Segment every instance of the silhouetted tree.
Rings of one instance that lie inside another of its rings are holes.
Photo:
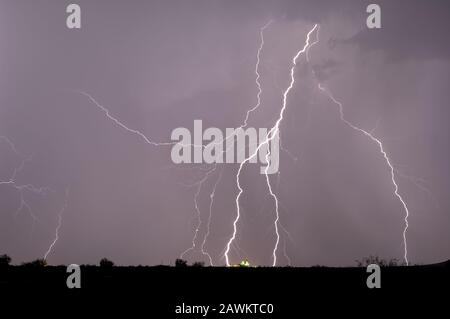
[[[175,265],[177,267],[187,267],[187,261],[179,258],[177,260],[176,258]]]
[[[35,260],[30,262],[22,263],[22,266],[29,267],[43,267],[47,266],[47,263],[45,259],[37,259]]]
[[[376,264],[381,267],[390,267],[399,266],[399,262],[397,259],[393,259],[387,260],[383,259],[378,256],[376,256],[370,255],[372,256],[362,258],[361,260],[356,260],[357,266],[360,267],[366,267],[371,264]]]
[[[11,257],[10,257],[6,254],[4,254],[0,256],[0,267],[6,267],[10,265],[11,261]]]
[[[194,262],[192,265],[192,267],[204,267],[205,265],[205,263],[203,262]]]
[[[112,268],[114,266],[114,262],[106,258],[102,258],[100,261],[100,267],[105,268]]]

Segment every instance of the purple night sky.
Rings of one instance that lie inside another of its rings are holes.
[[[377,144],[340,121],[339,107],[317,87],[318,79],[342,104],[346,119],[379,139],[393,164],[400,193],[409,207],[408,256],[411,264],[438,262],[450,258],[450,107],[450,44],[447,33],[450,28],[449,1],[269,0],[257,1],[193,0],[73,1],[81,6],[81,30],[69,30],[66,26],[68,1],[46,0],[0,0],[0,137],[0,180],[0,254],[9,253],[15,264],[43,257],[54,240],[61,212],[59,236],[46,260],[51,264],[95,264],[104,256],[121,265],[170,264],[192,245],[197,218],[194,202],[196,194],[201,221],[195,248],[184,256],[188,261],[209,261],[199,249],[206,234],[211,192],[217,182],[209,234],[204,246],[217,266],[226,264],[223,256],[236,214],[236,174],[240,164],[220,164],[198,190],[197,182],[203,179],[210,166],[190,164],[176,165],[171,161],[171,146],[149,146],[142,138],[120,127],[80,91],[88,93],[122,123],[159,142],[169,141],[172,130],[179,127],[193,128],[194,119],[202,119],[204,127],[235,128],[241,125],[247,110],[256,104],[255,66],[261,27],[273,18],[273,22],[265,31],[259,71],[262,90],[260,108],[250,117],[249,126],[271,128],[279,116],[283,94],[290,82],[289,73],[293,56],[304,46],[307,33],[316,23],[320,24],[320,41],[309,51],[309,62],[301,55],[295,69],[295,83],[289,94],[281,130],[280,173],[269,177],[280,202],[280,236],[277,265],[355,265],[355,260],[371,255],[403,261],[404,208],[394,193],[390,172]],[[248,164],[242,171],[241,217],[229,256],[234,264],[246,258],[254,265],[271,265],[275,238],[275,205],[258,164]],[[382,9],[382,29],[366,28],[366,6],[375,1]],[[30,185],[50,188],[37,193]],[[7,137],[17,150],[6,142]]]

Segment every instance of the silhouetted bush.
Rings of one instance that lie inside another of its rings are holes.
[[[102,258],[100,261],[100,267],[105,268],[112,268],[114,266],[114,262],[106,258]]]
[[[10,257],[6,254],[0,256],[0,267],[6,267],[10,265],[11,261],[11,257]]]
[[[37,259],[35,260],[30,262],[22,263],[22,266],[29,267],[43,267],[47,266],[47,264],[46,260],[42,259]]]
[[[180,259],[176,259],[175,264],[176,267],[187,267],[187,261],[179,258]]]
[[[374,256],[372,255],[368,257],[364,257],[364,258],[360,260],[356,260],[357,266],[360,267],[366,267],[370,265],[371,264],[376,264],[381,267],[392,267],[401,265],[398,260],[399,259],[393,259],[387,260],[383,259],[378,256]]]
[[[205,263],[203,262],[194,262],[192,265],[192,267],[204,267],[205,265]]]

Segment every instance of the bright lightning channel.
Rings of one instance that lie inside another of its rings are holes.
[[[269,27],[272,23],[273,21],[271,20],[265,24],[260,30],[260,45],[257,51],[257,56],[256,54],[257,61],[255,66],[255,70],[256,78],[255,80],[258,90],[256,97],[257,97],[257,102],[254,107],[253,107],[248,110],[247,111],[245,119],[243,123],[240,127],[241,128],[245,128],[248,124],[249,117],[251,113],[258,109],[261,104],[261,99],[262,89],[260,81],[260,77],[259,68],[261,57],[261,53],[264,46],[264,33],[265,29]]]
[[[67,187],[65,194],[65,200],[63,206],[60,211],[58,217],[58,222],[57,226],[55,230],[55,237],[48,249],[44,255],[43,260],[47,260],[48,255],[52,252],[53,248],[59,239],[59,232],[62,225],[63,217],[63,215],[66,210],[68,205],[69,190]]]
[[[247,110],[245,118],[242,124],[237,128],[229,135],[220,141],[213,144],[220,144],[232,137],[234,137],[236,131],[244,128],[248,125],[248,121],[251,113],[255,111],[260,107],[261,103],[262,85],[261,87],[260,78],[261,76],[259,72],[260,65],[261,59],[261,53],[263,49],[264,45],[264,31],[272,24],[273,20],[269,20],[264,26],[260,28],[260,44],[257,51],[256,57],[255,72],[256,76],[255,81],[257,88],[256,100],[256,104],[251,108]],[[209,231],[209,226],[211,222],[212,208],[215,190],[217,186],[218,181],[214,186],[213,190],[211,194],[210,208],[207,225],[207,232],[202,243],[201,250],[202,254],[206,255],[210,261],[210,265],[213,265],[212,259],[209,253],[207,253],[204,249],[205,244],[210,232]],[[200,212],[198,208],[197,198],[200,192],[197,192],[194,198],[195,205],[197,213],[199,220],[197,227],[195,231],[193,241],[193,245],[188,249],[182,253],[181,257],[191,250],[195,249],[195,243],[199,229],[202,223],[201,218]],[[207,181],[207,176],[205,176],[206,180],[202,180],[199,186],[199,191],[203,182]],[[217,180],[219,181],[221,177]],[[222,151],[226,152],[227,150]]]
[[[131,128],[126,125],[117,118],[111,114],[109,110],[98,102],[93,96],[86,92],[82,91],[74,91],[86,97],[98,108],[103,112],[108,119],[129,133],[136,135],[142,139],[147,144],[154,146],[168,146],[177,144],[181,144],[178,142],[156,142],[149,138],[139,130]],[[261,58],[261,53],[264,46],[264,31],[274,21],[270,20],[260,29],[260,44],[256,56],[257,61],[255,67],[256,81],[255,79],[258,91],[256,96],[257,100],[256,104],[251,108],[247,110],[245,118],[242,125],[233,131],[233,133],[226,137],[221,141],[215,143],[221,143],[234,136],[235,132],[239,129],[245,128],[248,124],[250,114],[259,108],[261,104],[261,99],[262,89],[260,81],[260,76],[259,69]],[[195,231],[193,239],[193,245],[181,254],[182,257],[188,252],[195,248],[198,232],[202,222],[197,200],[201,190],[203,183],[207,181],[209,174],[217,168],[215,166],[214,169],[208,172],[202,180],[198,182],[198,188],[194,198],[195,207],[199,222]],[[202,253],[208,256],[208,257],[212,265],[212,258],[204,249],[205,242],[209,233],[209,229],[204,239],[202,246]],[[195,147],[205,147],[202,145],[193,145]],[[210,222],[208,221],[208,226]]]
[[[305,52],[310,45],[309,41],[311,35],[318,26],[317,24],[308,32],[304,47],[299,51],[297,53],[292,60],[292,66],[290,70],[290,84],[283,94],[283,102],[279,117],[275,124],[267,134],[265,140],[259,144],[253,154],[252,154],[241,162],[236,177],[236,183],[239,190],[235,200],[236,206],[236,217],[233,223],[233,232],[226,246],[226,249],[224,254],[227,266],[230,266],[229,254],[232,243],[236,239],[237,225],[240,219],[240,208],[239,201],[243,191],[240,182],[240,175],[244,165],[256,156],[261,148],[266,145],[275,138],[279,138],[279,127],[283,119],[284,113],[287,106],[287,98],[290,91],[293,87],[295,82],[294,72],[297,61],[301,54],[305,53]],[[275,246],[272,254],[273,258],[273,266],[276,266],[277,258],[277,251],[280,237],[278,228],[279,226],[279,214],[278,205],[279,207],[278,198],[272,190],[270,182],[267,177],[269,165],[267,165],[265,171],[266,179],[271,196],[274,198],[276,207],[276,218],[274,224],[275,225],[276,239]],[[266,162],[269,164],[268,160],[270,154],[269,151],[266,155]]]

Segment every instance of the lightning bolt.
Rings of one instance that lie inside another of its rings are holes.
[[[13,216],[17,216],[24,208],[28,211],[29,215],[33,220],[33,229],[36,222],[39,221],[38,217],[36,216],[27,201],[25,195],[26,191],[39,195],[44,196],[53,191],[47,187],[37,187],[32,184],[21,184],[17,182],[17,176],[25,167],[26,163],[31,162],[32,157],[23,159],[19,165],[15,167],[10,177],[6,180],[0,181],[0,185],[7,185],[12,187],[19,192],[20,198],[20,203]],[[7,144],[11,149],[16,156],[22,157],[18,151],[16,146],[10,139],[5,136],[0,136],[0,140]]]
[[[26,200],[25,195],[26,191],[33,193],[37,195],[45,196],[49,193],[54,191],[47,187],[37,187],[32,184],[21,184],[17,182],[17,177],[20,172],[25,168],[25,164],[32,161],[32,157],[22,160],[19,166],[15,167],[11,175],[8,180],[4,181],[0,181],[0,185],[8,185],[12,187],[19,192],[20,196],[20,204],[13,215],[16,216],[25,208],[33,220],[32,231],[33,232],[36,222],[39,221],[38,217],[35,215],[31,207]],[[61,226],[62,220],[62,214],[65,209],[66,203],[63,209],[60,213],[58,225],[56,229],[56,238],[50,246],[44,257],[45,260],[58,239],[58,233]],[[21,157],[21,156],[13,142],[5,136],[0,136],[0,141],[7,143],[17,157]],[[67,192],[66,194],[66,202],[67,200]]]
[[[169,146],[177,144],[183,145],[182,143],[174,142],[156,142],[151,139],[139,130],[129,127],[118,119],[117,117],[113,116],[109,110],[98,102],[93,96],[86,92],[82,91],[73,91],[86,97],[99,109],[105,114],[105,116],[115,124],[129,133],[137,136],[147,144],[153,146]],[[214,168],[206,173],[203,179],[191,186],[197,186],[197,191],[194,196],[194,204],[196,212],[197,220],[197,224],[192,241],[192,246],[180,254],[180,258],[183,258],[185,254],[192,250],[196,249],[196,242],[199,230],[202,223],[201,218],[201,213],[198,204],[197,199],[200,193],[203,183],[207,181],[210,173],[216,169],[216,165]],[[196,145],[192,144],[189,146],[200,147],[205,147],[202,145]],[[212,260],[211,256],[206,253],[209,259]]]
[[[194,186],[197,186],[197,190],[194,196],[194,203],[197,219],[197,224],[192,241],[192,246],[187,249],[183,252],[181,253],[180,258],[182,258],[183,259],[186,254],[191,251],[195,250],[197,244],[196,243],[199,231],[202,224],[201,213],[198,203],[198,196],[200,195],[203,184],[207,181],[211,173],[212,173],[216,170],[217,166],[215,164],[214,167],[208,171],[205,175],[201,180],[194,184]],[[212,265],[212,258],[208,253],[203,251],[203,249],[202,248],[202,253],[207,256],[211,263]]]
[[[279,127],[284,117],[284,113],[287,106],[287,98],[289,93],[293,87],[295,82],[294,72],[297,61],[301,54],[305,53],[305,52],[310,45],[310,36],[318,26],[317,23],[307,34],[307,35],[304,47],[299,51],[297,53],[292,60],[292,66],[290,70],[290,81],[289,85],[283,94],[282,105],[279,116],[275,124],[267,134],[265,140],[258,145],[253,154],[242,161],[236,175],[236,184],[239,190],[235,200],[236,208],[236,217],[233,223],[233,231],[231,237],[227,243],[224,256],[226,261],[227,266],[230,266],[230,261],[229,254],[231,245],[236,238],[237,229],[237,225],[240,219],[240,208],[239,201],[243,191],[243,189],[240,183],[240,175],[245,164],[255,157],[261,148],[266,145],[274,139],[279,137]],[[267,165],[265,170],[266,180],[270,194],[274,198],[276,207],[275,212],[276,217],[274,224],[275,226],[276,240],[272,255],[273,257],[273,266],[275,266],[277,261],[277,251],[280,238],[279,231],[279,204],[278,199],[271,186],[270,179],[268,178],[269,160],[270,152],[269,147],[267,148],[266,159]]]
[[[257,50],[256,58],[255,71],[256,76],[255,81],[257,88],[256,100],[257,100],[255,105],[246,111],[246,114],[243,123],[237,128],[233,130],[231,134],[227,136],[223,139],[217,142],[211,143],[213,145],[221,144],[225,141],[234,136],[236,132],[240,129],[244,129],[248,125],[248,121],[250,117],[250,115],[260,107],[261,103],[262,87],[260,81],[261,74],[260,76],[259,70],[261,58],[261,53],[265,44],[264,39],[264,32],[273,22],[273,20],[269,20],[264,26],[260,28],[260,33],[259,31],[260,39],[260,44]],[[230,149],[226,149],[221,152],[222,154]]]
[[[212,209],[213,209],[215,193],[218,185],[220,182],[222,177],[223,169],[222,169],[214,185],[211,193],[210,194],[210,198],[209,213],[207,222],[206,231],[201,247],[201,251],[203,254],[208,256],[210,264],[210,266],[214,266],[213,261],[209,253],[207,253],[205,249],[205,245],[210,234],[210,229],[212,218]]]
[[[288,253],[287,252],[287,241],[288,237],[290,240],[290,236],[286,229],[283,228],[283,230],[286,234],[288,236],[284,236],[283,243],[283,254],[285,258],[287,261],[287,265],[289,266],[293,265],[292,264],[291,258],[290,258]]]
[[[256,96],[257,98],[257,102],[254,107],[251,108],[247,110],[246,116],[243,123],[240,128],[245,128],[248,124],[248,122],[250,114],[259,108],[261,104],[261,99],[262,89],[260,81],[260,76],[259,69],[261,57],[261,53],[265,43],[264,42],[264,33],[265,29],[269,27],[272,24],[273,20],[271,20],[265,24],[260,30],[260,45],[257,51],[257,56],[256,54],[257,61],[255,66],[255,70],[256,78],[255,80],[258,91]]]
[[[291,235],[287,229],[280,223],[280,227],[283,231],[285,234],[283,241],[283,255],[285,258],[287,262],[287,265],[290,266],[292,265],[292,262],[290,257],[287,251],[287,239],[290,239],[288,240],[293,241]],[[281,179],[281,172],[278,172],[277,179],[276,188],[278,192],[279,188],[279,187]],[[280,141],[280,150],[281,148],[281,139]],[[295,156],[295,161],[297,161],[297,159]]]
[[[147,144],[153,146],[168,146],[178,144],[185,146],[204,147],[204,145],[199,145],[191,144],[187,145],[177,142],[156,142],[149,138],[139,130],[129,127],[111,114],[109,110],[98,102],[93,96],[86,92],[82,91],[74,91],[86,97],[98,108],[103,112],[108,119],[127,132],[137,136]],[[197,190],[194,196],[194,204],[197,218],[197,222],[192,240],[192,245],[180,254],[180,258],[184,258],[187,253],[196,249],[198,233],[202,224],[201,213],[198,203],[198,196],[200,195],[203,185],[208,179],[211,173],[215,171],[218,165],[214,165],[213,169],[209,169],[201,180],[189,186],[197,186]],[[209,230],[210,220],[208,223],[208,232],[204,239],[201,249],[201,253],[208,257],[211,265],[213,265],[212,256],[204,250],[204,247],[207,235],[209,235]],[[249,112],[247,112],[246,120],[248,120]],[[211,208],[213,201],[213,196],[211,199]],[[229,135],[233,137],[233,134]],[[213,191],[215,191],[215,187]]]
[[[98,108],[104,113],[106,117],[118,126],[125,130],[127,132],[136,135],[140,138],[147,144],[154,146],[168,146],[178,144],[177,142],[156,142],[146,136],[145,134],[138,130],[129,127],[111,114],[109,110],[98,102],[93,96],[86,92],[82,91],[73,91],[86,97]]]
[[[257,51],[255,70],[256,77],[255,81],[257,86],[256,103],[253,107],[247,110],[243,123],[230,134],[220,141],[214,143],[222,143],[233,136],[238,129],[243,129],[248,125],[248,121],[252,112],[256,111],[261,106],[261,99],[262,89],[260,81],[261,76],[259,72],[261,57],[261,53],[264,46],[264,32],[266,28],[268,28],[273,21],[269,20],[264,26],[260,28],[260,44]],[[73,91],[86,97],[99,109],[103,112],[105,116],[115,124],[127,132],[137,136],[147,144],[154,146],[169,146],[177,144],[184,145],[178,142],[156,142],[148,137],[139,130],[129,127],[112,114],[109,110],[98,102],[93,96],[86,92],[78,90]],[[184,257],[186,253],[196,248],[196,243],[199,230],[202,224],[201,215],[197,200],[202,188],[203,184],[208,180],[209,174],[216,170],[216,165],[214,168],[206,173],[203,179],[194,185],[198,187],[194,197],[194,204],[198,221],[197,224],[192,241],[192,246],[183,252],[180,257]],[[208,236],[209,236],[209,227],[211,220],[209,219],[207,225],[207,232],[202,243],[202,253],[208,257],[208,258],[212,266],[212,257],[204,250],[204,246]],[[212,209],[214,195],[217,184],[216,183],[211,194],[210,208]],[[200,147],[204,148],[204,145],[189,144],[188,146]],[[212,214],[211,210],[208,218],[210,218]]]
[[[65,200],[63,206],[60,211],[58,217],[58,222],[57,226],[55,230],[55,237],[48,249],[44,255],[43,260],[47,260],[48,255],[51,253],[53,248],[59,239],[59,231],[62,225],[63,215],[66,210],[68,205],[69,189],[70,188],[67,188],[65,194]]]
[[[233,231],[226,245],[224,254],[226,265],[230,267],[230,250],[237,236],[237,226],[241,218],[240,199],[244,191],[240,182],[241,173],[245,165],[256,156],[263,146],[268,146],[273,139],[280,139],[280,126],[284,118],[284,113],[287,107],[288,96],[295,83],[295,69],[297,61],[302,54],[306,54],[306,59],[309,63],[309,52],[312,46],[319,42],[319,24],[315,25],[307,34],[304,47],[293,57],[290,72],[290,83],[282,95],[282,106],[277,120],[266,136],[264,141],[260,143],[252,154],[241,162],[236,175],[236,183],[238,190],[235,200],[236,216],[233,222]],[[372,131],[367,131],[351,123],[345,118],[342,104],[319,82],[315,73],[314,74],[320,91],[326,94],[339,108],[341,120],[352,129],[361,133],[377,144],[390,170],[392,183],[394,187],[394,194],[401,202],[405,211],[405,227],[403,233],[403,238],[405,250],[404,255],[405,263],[409,264],[407,256],[407,243],[406,236],[409,224],[408,223],[409,210],[402,196],[400,195],[394,169],[381,141],[374,136]],[[277,256],[280,240],[280,228],[289,235],[280,222],[280,204],[277,196],[272,186],[268,171],[270,164],[271,147],[267,147],[266,158],[265,178],[269,194],[273,198],[275,205],[275,216],[274,225],[276,238],[272,254],[273,266],[277,266]],[[261,105],[262,87],[260,81],[261,76],[259,71],[261,60],[261,55],[264,45],[264,30],[272,23],[272,19],[260,29],[260,44],[257,51],[255,70],[256,77],[255,81],[257,89],[256,104],[251,108],[247,110],[243,123],[230,135],[224,138],[220,143],[233,136],[237,129],[247,127],[251,113],[257,110]],[[103,112],[108,119],[129,133],[136,135],[147,144],[154,146],[166,146],[178,144],[180,142],[155,142],[140,131],[129,127],[111,114],[108,109],[101,105],[88,93],[81,91],[76,91],[88,98]],[[198,203],[198,198],[204,184],[208,181],[210,174],[216,170],[216,165],[214,168],[208,171],[202,179],[196,183],[197,191],[194,196],[194,203],[197,219],[197,224],[192,241],[192,246],[182,253],[181,258],[190,251],[196,249],[197,245],[198,234],[202,224],[201,214]],[[220,174],[210,194],[210,206],[206,230],[201,246],[201,253],[208,257],[211,265],[213,265],[212,257],[205,251],[204,247],[210,232],[210,228],[215,191],[221,177]],[[310,44],[311,35],[316,31],[316,40]],[[283,253],[290,264],[289,258],[286,253],[285,241]],[[203,147],[205,145],[197,145],[192,144],[188,146]]]
[[[257,88],[256,100],[257,100],[255,105],[246,111],[246,114],[243,122],[238,128],[234,129],[232,133],[221,140],[210,144],[214,145],[221,144],[225,141],[234,136],[236,132],[240,129],[244,129],[248,125],[248,121],[250,117],[250,115],[260,107],[261,103],[262,87],[260,81],[261,74],[260,76],[259,70],[261,58],[261,54],[265,43],[264,40],[264,32],[273,22],[273,20],[269,20],[264,26],[260,28],[260,33],[259,31],[260,39],[260,44],[257,50],[256,58],[255,71],[256,76],[255,81]],[[228,151],[230,149],[224,149],[221,153]]]
[[[196,212],[197,224],[195,229],[191,247],[185,250],[179,257],[183,259],[185,255],[191,251],[195,250],[197,246],[197,242],[198,234],[202,226],[203,222],[201,218],[201,212],[198,203],[198,196],[200,195],[203,184],[209,179],[209,175],[215,172],[217,168],[215,164],[213,169],[209,170],[201,180],[189,186],[198,186],[197,191],[194,197],[194,204]],[[212,219],[212,210],[214,203],[214,199],[216,190],[219,183],[222,177],[223,169],[219,173],[217,180],[216,180],[209,196],[210,197],[209,206],[209,211],[208,218],[206,224],[206,230],[200,247],[200,251],[203,255],[207,257],[209,262],[210,266],[214,265],[212,256],[206,251],[205,246],[208,238],[210,234],[210,227]]]
[[[271,183],[268,172],[269,164],[269,157],[271,153],[269,147],[266,154],[266,159],[267,165],[265,171],[266,182],[267,184],[270,195],[273,197],[275,204],[275,216],[276,216],[274,224],[275,228],[276,238],[275,246],[273,250],[272,257],[273,255],[273,266],[276,266],[277,262],[277,256],[276,254],[278,247],[280,239],[279,229],[279,221],[280,217],[279,212],[279,203],[278,198],[273,191]],[[279,123],[277,129],[276,134],[279,134]],[[280,113],[280,117],[282,120],[282,113]],[[292,79],[293,77],[293,73],[291,73],[292,75]],[[295,59],[294,61],[294,66],[295,64]]]
[[[343,104],[336,99],[331,92],[322,85],[313,70],[314,77],[318,83],[318,87],[320,91],[324,93],[333,103],[337,105],[339,109],[340,119],[344,123],[353,130],[360,133],[369,139],[376,144],[379,150],[387,165],[390,172],[391,181],[393,185],[394,189],[394,195],[399,201],[403,207],[405,212],[404,221],[405,224],[402,235],[403,236],[404,258],[406,265],[409,265],[408,255],[407,238],[407,232],[409,225],[408,220],[409,214],[409,210],[406,202],[399,192],[399,188],[398,184],[396,180],[395,170],[390,158],[385,150],[384,146],[380,139],[376,138],[372,133],[361,128],[347,120],[345,117],[343,109]],[[316,33],[316,39],[310,48],[319,42],[319,26]],[[309,63],[309,55],[307,51],[307,60]]]
[[[289,85],[282,93],[282,103],[277,120],[265,137],[264,141],[260,142],[252,154],[242,161],[237,171],[235,179],[238,192],[235,199],[236,215],[233,221],[233,231],[226,245],[224,254],[226,265],[230,267],[230,251],[233,246],[238,247],[236,242],[237,234],[237,226],[241,219],[240,200],[245,188],[241,185],[241,174],[245,165],[256,156],[262,147],[267,146],[267,151],[265,155],[266,167],[264,171],[266,184],[269,194],[272,198],[275,205],[274,217],[275,241],[272,253],[272,267],[277,265],[280,242],[280,230],[290,235],[280,222],[280,202],[277,195],[278,187],[274,190],[268,171],[270,166],[270,160],[271,151],[268,143],[276,139],[280,141],[280,127],[283,121],[289,95],[295,84],[295,71],[298,60],[303,53],[306,57],[306,62],[310,61],[310,49],[319,42],[319,34],[320,26],[316,24],[307,33],[305,43],[292,59],[289,73],[290,77]],[[314,77],[318,84],[318,89],[328,97],[339,108],[340,120],[353,130],[363,135],[376,145],[387,165],[390,173],[390,179],[394,189],[394,195],[402,205],[405,212],[403,234],[404,258],[406,265],[409,265],[407,239],[409,210],[405,200],[400,193],[396,175],[403,176],[397,172],[380,139],[375,136],[373,130],[367,131],[347,120],[344,113],[343,104],[335,98],[333,94],[321,83],[313,70]],[[20,193],[20,205],[15,214],[19,214],[25,207],[34,221],[38,220],[25,198],[25,190],[41,195],[45,195],[52,190],[46,187],[36,187],[31,184],[17,184],[17,176],[31,159],[22,160],[19,166],[15,167],[9,179],[0,181],[0,185],[10,185]],[[105,107],[96,101],[91,94],[82,91],[75,91],[90,100],[109,120],[129,134],[135,135],[149,145],[154,146],[170,146],[182,143],[176,142],[158,142],[148,137],[141,131],[128,126],[116,117]],[[271,25],[272,19],[261,28],[259,33],[260,41],[256,56],[256,63],[254,71],[256,75],[255,81],[257,89],[256,104],[247,110],[242,124],[234,132],[247,126],[252,113],[261,107],[262,86],[260,80],[261,76],[260,71],[261,56],[264,46],[264,31]],[[197,188],[194,197],[194,204],[197,220],[191,246],[180,254],[181,259],[189,252],[197,249],[199,241],[198,236],[203,223],[198,200],[204,186],[208,181],[211,175],[215,172],[218,166],[214,165],[213,169],[208,169],[202,179],[194,184]],[[200,246],[201,253],[207,257],[211,266],[213,266],[213,257],[206,251],[205,246],[210,234],[215,194],[222,177],[222,169],[210,192],[209,211],[208,218],[206,222],[206,231]],[[65,200],[63,206],[59,212],[57,225],[54,238],[44,255],[44,260],[48,258],[59,239],[59,233],[63,223],[63,217],[68,205],[69,189],[66,189]],[[6,137],[0,135],[0,141],[7,143],[13,152],[19,156],[16,146]],[[286,237],[284,237],[283,246],[283,254],[290,265],[291,261],[286,250]],[[235,135],[233,133],[216,143],[221,143]],[[310,43],[311,36],[316,30],[316,38],[314,42]],[[281,147],[281,150],[287,152],[295,161],[298,159]],[[190,144],[189,146],[204,147],[204,145]]]

